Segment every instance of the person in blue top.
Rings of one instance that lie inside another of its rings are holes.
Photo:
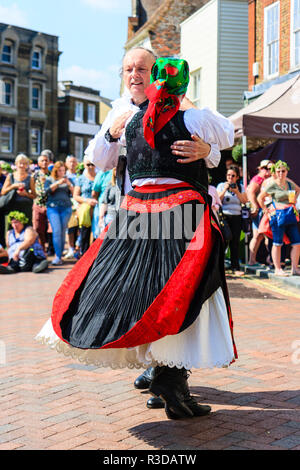
[[[78,205],[86,204],[86,209],[89,211],[91,220],[93,216],[93,211],[95,207],[98,203],[97,199],[92,195],[95,180],[96,176],[96,170],[95,165],[85,158],[84,161],[84,167],[85,169],[82,175],[77,178],[73,196],[74,200],[80,204]],[[88,226],[82,225],[79,219],[80,233],[80,254],[81,256],[86,252],[90,245],[91,237],[91,224]]]
[[[8,214],[8,222],[11,228],[7,233],[6,238],[7,252],[9,260],[8,266],[0,265],[0,274],[11,274],[19,272],[31,271],[35,273],[39,273],[46,270],[48,266],[48,261],[47,261],[37,233],[31,226],[28,226],[28,219],[24,213],[17,211],[13,211]]]
[[[54,165],[51,175],[45,182],[45,191],[48,197],[47,200],[47,214],[53,233],[53,244],[55,253],[55,257],[51,264],[56,265],[62,265],[62,256],[64,248],[67,225],[72,213],[72,204],[71,199],[74,188],[72,182],[66,176],[66,168],[64,162],[58,160]]]
[[[98,237],[100,233],[99,219],[100,215],[100,208],[103,202],[103,198],[106,190],[112,178],[112,174],[113,170],[103,171],[99,170],[96,176],[94,183],[92,195],[98,202],[97,206],[95,206],[93,215],[92,226],[92,230],[94,239]]]

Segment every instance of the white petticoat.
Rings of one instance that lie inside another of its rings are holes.
[[[170,335],[151,343],[131,348],[97,349],[81,349],[71,346],[60,339],[53,330],[51,319],[47,321],[35,339],[40,342],[46,344],[57,351],[88,365],[95,365],[99,367],[109,367],[113,369],[124,368],[146,368],[150,366],[161,365],[188,369],[195,368],[227,367],[234,359],[234,353],[225,300],[221,287],[203,304],[201,311],[194,323],[184,331],[175,335]]]

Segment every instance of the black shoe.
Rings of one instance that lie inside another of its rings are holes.
[[[0,265],[0,274],[13,274],[17,272],[12,268],[12,267],[8,265],[9,266]]]
[[[190,391],[188,385],[188,379],[189,375],[186,369],[183,369],[183,376],[185,380],[185,381],[181,383],[183,384],[182,388],[182,392],[184,396],[184,402],[194,414],[194,416],[204,416],[208,414],[211,410],[211,407],[208,405],[199,405],[193,396],[191,396]]]
[[[152,380],[153,380],[154,374],[154,368],[152,367],[150,367],[144,371],[135,381],[134,384],[135,388],[140,389],[148,389]]]
[[[37,263],[36,263],[33,265],[32,272],[37,273],[39,273],[46,270],[48,267],[48,261],[45,259]]]
[[[163,367],[155,367],[154,377],[149,388],[151,394],[155,397],[161,397],[165,403],[165,411],[169,419],[192,418],[194,415],[190,409],[184,402],[184,395],[182,391],[184,387],[186,379],[183,374],[186,369],[170,368],[165,366]]]
[[[165,403],[160,397],[156,397],[152,396],[154,397],[149,398],[147,402],[147,407],[150,409],[156,409],[165,408]]]

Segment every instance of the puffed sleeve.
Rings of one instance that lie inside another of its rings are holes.
[[[207,167],[214,167],[218,166],[221,157],[220,150],[223,150],[232,147],[234,143],[234,127],[230,121],[218,112],[214,112],[207,108],[199,109],[191,108],[184,112],[184,121],[187,128],[191,134],[196,134],[205,142],[211,145],[211,152],[205,159]]]
[[[104,171],[110,170],[116,166],[118,160],[120,145],[120,141],[114,142],[110,142],[105,138],[105,134],[110,127],[114,121],[114,110],[111,110],[108,114],[100,129],[93,139],[89,142],[88,146],[85,151],[85,155],[89,160],[92,163],[97,167]]]
[[[105,136],[106,132],[112,125],[118,117],[127,112],[130,111],[134,114],[140,109],[132,103],[129,94],[125,92],[122,97],[114,101],[113,106],[103,123],[101,128],[95,136],[89,143],[85,151],[85,154],[92,163],[103,171],[107,171],[112,169],[117,166],[120,151],[120,147],[125,144],[125,131],[117,142],[109,142]],[[127,125],[132,116],[127,120],[126,125]]]

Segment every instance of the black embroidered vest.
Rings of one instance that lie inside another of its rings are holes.
[[[183,111],[178,111],[175,115],[155,136],[155,149],[152,149],[145,139],[143,129],[143,118],[145,110],[141,110],[136,114],[126,128],[127,166],[131,182],[138,178],[159,177],[165,177],[174,178],[189,183],[199,190],[208,192],[208,178],[207,169],[204,160],[202,159],[187,164],[177,163],[178,156],[172,154],[171,145],[178,140],[192,140],[191,136],[184,123],[183,115]]]

